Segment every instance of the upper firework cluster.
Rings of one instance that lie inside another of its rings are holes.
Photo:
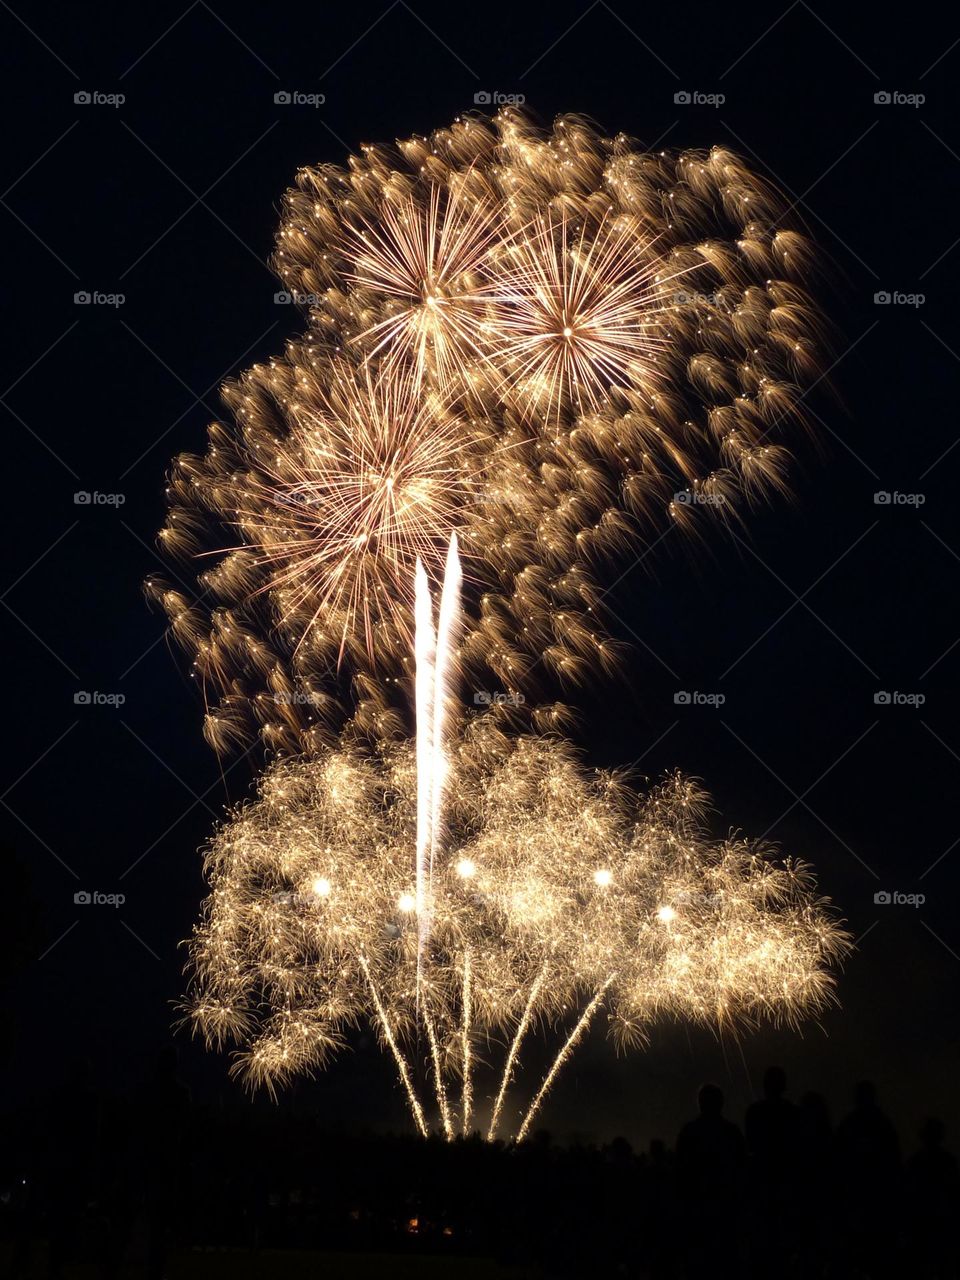
[[[314,753],[353,719],[360,732],[381,742],[402,734],[412,672],[412,585],[417,557],[438,578],[451,534],[457,532],[466,576],[461,661],[473,687],[501,689],[513,714],[524,696],[613,663],[617,649],[604,633],[597,565],[612,550],[658,537],[672,521],[692,528],[704,514],[734,519],[738,502],[784,484],[783,428],[796,427],[799,390],[815,368],[815,314],[796,278],[809,267],[806,242],[778,224],[778,198],[729,151],[649,154],[626,137],[604,138],[580,118],[564,117],[547,133],[512,108],[491,120],[471,118],[392,148],[365,147],[345,165],[303,169],[286,198],[275,263],[287,291],[307,308],[307,329],[275,360],[254,367],[225,389],[233,422],[211,426],[207,454],[178,458],[171,475],[165,547],[201,570],[196,594],[153,582],[179,639],[191,650],[208,696],[207,734],[217,749],[261,735],[268,749]],[[555,728],[561,711],[553,705],[530,712],[535,728]]]

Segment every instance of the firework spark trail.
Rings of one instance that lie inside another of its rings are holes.
[[[471,950],[467,948],[464,954],[462,994],[462,1131],[464,1136],[469,1136],[473,1099],[472,1064],[472,1047],[471,1043],[472,1025],[472,1004],[471,967],[472,963]]]
[[[422,1136],[427,1137],[429,1132],[423,1111],[413,1086],[408,1067],[392,1030],[388,1016],[379,993],[371,975],[369,965],[365,956],[361,954],[359,958],[359,964],[367,982],[382,1030],[395,1061],[401,1081],[404,1087],[412,1115]]]
[[[505,1098],[513,1077],[521,1044],[531,1023],[540,991],[547,977],[547,970],[545,967],[533,981],[529,995],[508,1052],[486,1139],[492,1142],[498,1127]]]
[[[615,980],[617,974],[611,974],[595,994],[586,1007],[558,1053],[539,1090],[532,1101],[516,1135],[516,1142],[522,1142],[560,1070],[576,1047],[603,1001],[607,990]]]
[[[435,1090],[445,1136],[448,1140],[452,1140],[454,1133],[453,1122],[447,1092],[445,1074],[434,1019],[429,1008],[429,994],[425,994],[419,1010],[427,1035],[433,1067]]]

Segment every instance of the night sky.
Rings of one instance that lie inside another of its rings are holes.
[[[620,676],[579,697],[579,740],[595,765],[637,764],[650,777],[676,767],[701,777],[716,798],[718,831],[739,826],[811,861],[860,943],[840,979],[841,1007],[801,1032],[768,1030],[737,1043],[671,1025],[655,1031],[648,1052],[619,1060],[599,1039],[570,1067],[542,1116],[556,1131],[672,1137],[705,1078],[722,1084],[737,1117],[771,1061],[786,1065],[794,1092],[816,1087],[841,1111],[857,1078],[873,1078],[909,1145],[924,1115],[940,1114],[956,1133],[959,850],[955,816],[960,747],[956,686],[960,661],[957,395],[960,355],[956,318],[960,144],[954,101],[960,45],[943,6],[918,4],[886,14],[775,6],[543,4],[157,4],[110,3],[0,7],[3,114],[3,325],[5,721],[3,971],[13,1010],[1,1037],[14,1100],[43,1098],[78,1054],[88,1056],[107,1089],[132,1090],[172,1032],[183,950],[204,891],[197,851],[223,807],[247,795],[261,758],[218,761],[201,736],[202,701],[140,585],[161,563],[154,546],[170,457],[202,446],[224,378],[279,351],[303,323],[267,267],[282,194],[301,165],[340,161],[360,144],[428,131],[473,108],[478,91],[522,94],[540,121],[573,111],[660,148],[731,146],[786,191],[793,221],[817,241],[822,269],[813,287],[830,325],[830,375],[809,397],[817,440],[795,440],[794,497],[759,512],[739,538],[717,534],[696,548],[672,532],[638,566],[636,553],[610,568],[612,630],[633,646]],[[332,1122],[379,1126],[405,1122],[388,1067],[367,1037],[322,1079],[298,1092]],[[208,1057],[181,1034],[183,1075],[197,1096],[238,1095],[223,1058]],[[678,690],[723,693],[722,707],[676,705]],[[74,904],[79,890],[126,895],[122,906]],[[326,95],[323,107],[275,104],[279,91]],[[726,97],[721,106],[675,103],[682,91]],[[925,895],[922,905],[874,902],[879,892]],[[76,492],[122,495],[122,502],[75,504]],[[926,96],[923,103],[875,101],[877,93]],[[125,102],[75,102],[79,93],[125,96]],[[78,292],[124,298],[77,305]],[[917,296],[880,306],[876,293]],[[81,690],[111,700],[78,705]],[[878,491],[914,499],[876,503]]]

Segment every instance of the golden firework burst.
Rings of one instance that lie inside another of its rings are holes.
[[[465,374],[480,356],[480,329],[486,302],[483,290],[490,252],[501,233],[499,209],[491,193],[476,199],[462,182],[446,188],[432,182],[425,192],[384,198],[374,215],[346,225],[344,234],[349,266],[348,278],[362,296],[372,294],[386,314],[351,340],[372,356],[383,355],[388,369],[406,365],[415,386],[432,385],[447,395],[464,383]]]
[[[726,1028],[766,1019],[792,1021],[815,1012],[832,998],[831,966],[848,951],[848,939],[802,865],[774,860],[769,849],[736,837],[714,843],[703,830],[704,793],[679,775],[639,798],[619,775],[585,770],[568,744],[557,738],[507,738],[482,714],[451,744],[449,787],[454,800],[430,892],[428,955],[421,955],[416,886],[417,758],[410,742],[373,753],[345,743],[312,759],[279,763],[263,777],[258,799],[238,810],[214,838],[206,858],[211,894],[190,948],[194,982],[188,1015],[209,1044],[238,1043],[237,1072],[268,1090],[324,1065],[358,1023],[371,1022],[393,1060],[416,1125],[425,1133],[436,1123],[447,1136],[479,1126],[492,1139],[509,1117],[518,1138],[525,1136],[555,1080],[602,1007],[612,1034],[624,1045],[641,1043],[657,1019],[671,1016]],[[544,1076],[515,1103],[523,1049],[537,1028],[553,1028],[554,1059]],[[414,1063],[420,1035],[430,1062],[428,1104]],[[490,1056],[496,1043],[504,1045],[498,1065]]]
[[[598,410],[613,388],[649,385],[662,339],[664,266],[634,219],[608,211],[594,227],[586,220],[573,226],[567,215],[541,214],[504,246],[500,258],[503,268],[492,288],[492,316],[486,332],[500,375],[498,386],[525,417],[536,411],[555,421],[565,409],[578,413]]]
[[[413,568],[419,558],[431,572],[442,566],[449,540],[478,491],[477,441],[466,423],[449,410],[436,394],[422,394],[407,380],[339,362],[333,369],[329,384],[316,389],[308,406],[289,405],[294,429],[260,462],[262,477],[241,485],[234,520],[267,576],[259,590],[275,594],[283,627],[293,633],[296,643],[320,646],[334,636],[340,657],[349,642],[360,635],[371,662],[375,659],[374,632],[385,620],[405,642],[411,638]]]

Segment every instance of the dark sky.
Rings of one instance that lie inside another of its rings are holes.
[[[873,1077],[908,1138],[931,1111],[955,1122],[958,868],[955,802],[960,755],[956,684],[960,662],[957,401],[960,348],[956,317],[960,152],[954,97],[960,46],[942,5],[835,12],[831,6],[607,5],[604,0],[496,6],[417,4],[120,4],[24,5],[2,6],[4,333],[6,737],[4,952],[14,1007],[2,1047],[17,1091],[43,1095],[75,1054],[88,1054],[110,1088],[132,1088],[169,1034],[182,951],[203,892],[196,851],[225,803],[243,797],[254,773],[248,760],[225,777],[201,737],[199,697],[140,594],[163,515],[163,477],[172,454],[201,446],[224,377],[276,352],[301,323],[294,308],[276,305],[268,267],[280,197],[300,165],[342,161],[349,149],[446,124],[483,90],[523,94],[542,121],[572,110],[653,146],[733,146],[789,193],[795,220],[817,240],[824,272],[817,293],[835,329],[831,394],[814,393],[820,450],[799,444],[794,499],[758,515],[741,544],[719,536],[697,554],[667,538],[642,567],[627,570],[611,598],[618,634],[634,643],[621,679],[583,701],[581,739],[596,764],[639,760],[651,775],[677,766],[704,779],[718,802],[718,823],[768,835],[813,864],[861,943],[840,981],[842,1008],[802,1034],[767,1031],[739,1045],[673,1027],[657,1031],[647,1054],[619,1060],[598,1043],[568,1073],[543,1119],[561,1129],[669,1136],[706,1076],[727,1087],[736,1113],[770,1060],[786,1064],[795,1089],[821,1088],[840,1109],[855,1078]],[[382,1124],[397,1113],[376,1048],[364,1043],[309,1094],[323,1114]],[[226,1064],[184,1044],[184,1072],[198,1094],[227,1091]],[[724,692],[723,708],[675,706],[676,689]],[[323,108],[275,105],[278,89],[326,94]],[[79,889],[125,894],[123,907],[74,905]],[[680,90],[726,95],[721,107],[675,104]],[[879,890],[926,895],[922,906],[875,904]],[[123,506],[74,504],[79,490],[123,495]],[[123,305],[74,305],[78,291],[124,295]],[[923,705],[876,705],[877,691],[924,695]],[[922,305],[875,305],[878,291],[924,295]],[[123,696],[123,705],[75,705],[78,690]],[[875,504],[877,490],[923,496],[923,504]],[[77,92],[125,95],[122,105],[74,103]],[[922,105],[874,101],[880,91],[926,95]]]

